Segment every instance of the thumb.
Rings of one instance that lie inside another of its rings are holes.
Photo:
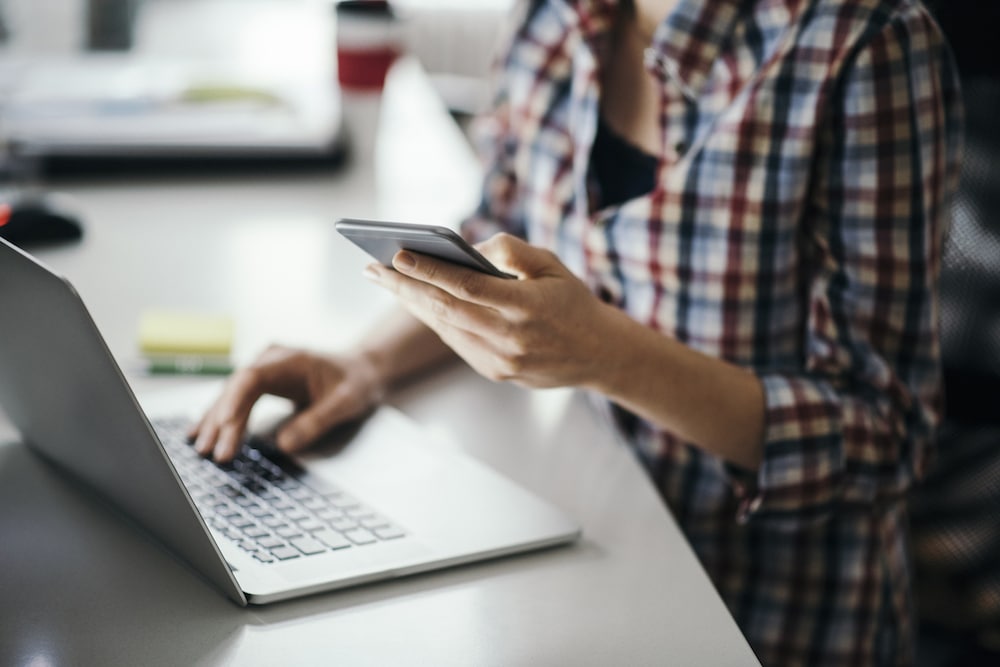
[[[312,404],[291,418],[277,433],[276,442],[279,449],[286,452],[298,451],[313,443],[337,425],[361,413],[364,408],[342,386],[317,402]]]
[[[488,259],[502,269],[515,273],[523,277],[536,277],[557,271],[562,267],[558,259],[549,251],[532,245],[521,239],[506,233],[500,233],[477,245],[477,249]]]

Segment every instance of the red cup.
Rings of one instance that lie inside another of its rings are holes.
[[[337,53],[338,77],[341,88],[346,91],[363,92],[378,92],[382,90],[389,70],[402,51],[399,24],[390,4],[383,0],[346,0],[336,4],[337,28]]]

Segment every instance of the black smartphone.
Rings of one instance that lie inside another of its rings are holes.
[[[503,278],[516,278],[516,276],[501,271],[457,234],[448,228],[437,226],[349,219],[342,219],[335,224],[337,231],[386,266],[392,267],[392,258],[400,249],[427,255],[477,270],[492,276]]]

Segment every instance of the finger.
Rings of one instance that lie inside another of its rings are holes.
[[[221,391],[220,396],[216,397],[215,401],[206,409],[198,420],[186,430],[185,434],[189,444],[193,444],[197,441],[198,437],[211,421],[214,412],[217,408],[219,399],[221,398]]]
[[[520,238],[504,233],[500,233],[476,245],[477,249],[488,259],[502,269],[523,277],[538,277],[555,273],[560,273],[567,270],[554,254],[547,250],[533,246]]]
[[[278,448],[286,452],[296,452],[311,444],[340,423],[361,414],[368,406],[345,385],[341,385],[324,398],[296,415],[285,424],[279,431],[276,438]]]
[[[241,449],[244,437],[245,423],[227,422],[219,430],[219,434],[212,455],[213,459],[218,463],[225,463],[234,459]]]
[[[189,444],[193,443],[204,426],[209,413],[207,410],[196,423],[187,429],[185,435]]]
[[[433,320],[464,330],[477,332],[483,335],[505,335],[509,328],[507,321],[497,309],[465,301],[440,287],[387,270],[379,265],[374,265],[365,271],[368,276],[397,295],[408,310],[430,326]]]
[[[393,267],[400,273],[409,277],[435,286],[464,301],[484,306],[500,307],[516,299],[516,281],[489,275],[479,271],[422,254],[405,251],[399,251],[393,259]]]
[[[197,453],[203,456],[207,456],[213,451],[218,435],[219,429],[213,419],[206,419],[203,424],[198,433],[194,446]]]
[[[268,374],[266,365],[239,370],[232,376],[214,405],[200,422],[195,447],[199,454],[212,457],[217,460],[230,460],[238,450],[252,407],[266,391]]]

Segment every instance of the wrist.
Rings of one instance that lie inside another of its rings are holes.
[[[367,394],[373,403],[381,402],[387,393],[392,381],[389,370],[390,366],[385,355],[381,350],[375,349],[360,348],[351,355],[355,365],[358,378],[365,386]]]
[[[632,361],[638,346],[635,336],[644,333],[644,327],[630,318],[626,313],[616,307],[599,301],[597,316],[592,320],[595,324],[594,337],[597,348],[589,356],[592,362],[589,371],[580,386],[584,388],[614,399],[622,386],[627,385],[634,376],[632,369]]]

